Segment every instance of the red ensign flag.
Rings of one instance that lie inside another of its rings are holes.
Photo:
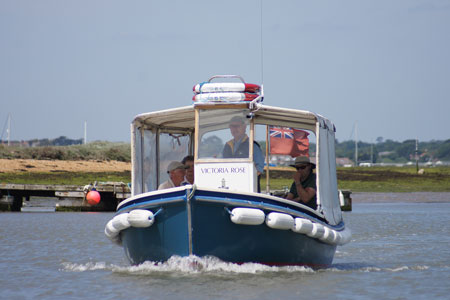
[[[308,137],[309,133],[305,131],[301,130],[284,127],[270,127],[270,153],[273,154],[289,155],[293,157],[302,156],[309,156],[309,142]]]

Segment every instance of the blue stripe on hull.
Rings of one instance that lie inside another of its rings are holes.
[[[229,204],[232,199],[227,198],[226,203],[198,201],[193,197],[188,203],[185,195],[179,194],[175,197],[171,196],[171,203],[164,204],[160,201],[152,201],[152,199],[141,199],[139,208],[150,209],[154,212],[162,206],[163,211],[157,215],[154,224],[147,228],[135,228],[131,227],[121,232],[121,237],[126,255],[132,264],[138,264],[147,260],[152,261],[165,261],[173,255],[186,256],[192,254],[199,256],[215,256],[222,260],[236,263],[255,262],[274,265],[302,264],[307,265],[322,266],[331,265],[336,248],[335,245],[326,244],[302,234],[296,233],[290,230],[280,230],[270,228],[264,224],[255,226],[234,224],[225,208],[231,209],[235,207]],[[189,231],[192,235],[192,244],[190,245]],[[174,198],[180,198],[178,202],[173,202]]]

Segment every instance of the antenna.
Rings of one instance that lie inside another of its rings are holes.
[[[263,0],[261,0],[260,3],[260,44],[261,65],[261,86],[263,86],[264,82],[264,70],[263,51]]]

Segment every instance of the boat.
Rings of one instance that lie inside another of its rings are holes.
[[[337,186],[335,156],[335,127],[331,121],[320,115],[309,111],[276,107],[263,104],[263,86],[251,90],[257,96],[252,100],[225,100],[209,95],[187,106],[140,114],[135,117],[131,125],[132,147],[132,196],[119,203],[115,215],[105,226],[105,234],[112,241],[122,246],[129,263],[136,265],[146,261],[163,262],[174,256],[213,256],[223,261],[241,264],[249,262],[280,266],[287,265],[305,265],[313,267],[326,267],[331,265],[337,246],[350,242],[351,232],[345,225],[342,214]],[[269,131],[272,126],[307,131],[310,141],[316,143],[316,149],[306,149],[316,167],[316,209],[282,197],[270,188],[270,138]],[[187,155],[194,156],[194,183],[158,190],[158,186],[168,178],[167,170],[169,163],[179,162]],[[238,118],[244,122],[248,131],[247,155],[233,158],[223,157],[223,149],[230,134],[230,120]],[[262,146],[256,142],[257,134],[265,131],[266,145],[266,185],[262,192],[259,187],[260,176],[255,164],[255,148]],[[224,81],[217,90],[207,89],[206,94],[237,92],[231,83],[229,91],[226,82],[236,80],[246,84],[240,76],[228,75],[220,75],[211,77],[208,83],[219,80]],[[202,95],[201,88],[194,86],[194,93]]]

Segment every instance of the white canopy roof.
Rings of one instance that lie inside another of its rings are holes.
[[[256,124],[260,124],[280,126],[290,127],[315,126],[316,122],[325,119],[314,113],[308,111],[282,108],[258,104],[253,111]],[[195,121],[194,113],[195,105],[183,107],[146,113],[136,116],[133,122],[134,126],[139,127],[143,125],[146,127],[157,127],[185,131],[194,129]],[[209,109],[234,108],[231,104],[202,104],[201,108]],[[244,108],[249,106],[247,103]],[[236,104],[241,106],[243,104]]]

